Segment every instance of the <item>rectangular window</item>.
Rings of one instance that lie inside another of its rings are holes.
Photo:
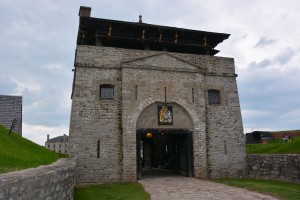
[[[209,104],[220,104],[220,92],[217,90],[209,90],[208,93],[208,100]]]
[[[103,99],[114,99],[114,86],[112,85],[101,85],[100,88],[100,98]]]

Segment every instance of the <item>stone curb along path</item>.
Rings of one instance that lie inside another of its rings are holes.
[[[147,192],[151,194],[151,199],[154,200],[206,200],[210,199],[217,200],[276,200],[277,198],[263,194],[239,188],[229,186],[204,180],[202,180],[180,176],[170,176],[168,177],[146,177],[139,181],[144,187]]]

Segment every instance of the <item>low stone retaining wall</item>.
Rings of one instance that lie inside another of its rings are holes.
[[[300,155],[296,154],[252,154],[248,155],[247,154],[248,172],[249,178],[267,179],[276,180],[287,181],[289,182],[300,183]]]
[[[75,164],[74,160],[70,159],[59,159],[58,161],[50,165],[13,172],[8,173],[4,174],[0,174],[0,199],[19,200],[31,200],[35,199],[52,200],[62,199],[67,200],[72,200],[74,191],[75,179],[74,173],[75,169]]]

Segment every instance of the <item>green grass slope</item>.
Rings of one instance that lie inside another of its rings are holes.
[[[278,181],[268,180],[264,180],[244,179],[215,179],[215,181],[221,183],[232,186],[244,188],[251,190],[260,192],[273,195],[274,196],[282,198],[280,199],[295,200],[299,200],[300,194],[300,184],[294,183],[290,183]]]
[[[270,151],[268,152],[274,154],[285,153],[296,154],[300,154],[300,137],[296,137],[293,141],[282,145],[277,148]]]
[[[66,155],[58,154],[47,149],[46,148],[36,144],[31,141],[21,137],[17,134],[13,133],[10,135],[8,135],[9,130],[0,125],[0,173],[6,173],[11,171],[15,171],[23,169],[32,168],[42,165],[50,164],[56,161],[61,157],[66,157]]]
[[[258,144],[247,144],[246,146],[246,150],[248,154],[300,154],[300,137],[298,136],[299,137],[294,137],[294,139],[292,142],[284,143],[286,144],[278,143]]]

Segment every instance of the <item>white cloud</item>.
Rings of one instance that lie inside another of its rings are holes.
[[[49,63],[51,64],[47,64],[45,67],[51,71],[55,71],[57,70],[60,71],[65,69],[63,68],[65,68],[63,64],[59,63]]]
[[[17,95],[23,95],[24,91],[27,90],[31,93],[38,92],[41,90],[41,85],[40,85],[29,78],[25,80],[15,79],[17,78],[11,77],[10,76],[10,80],[17,85],[17,86],[14,91],[14,94]]]
[[[257,43],[256,43],[254,47],[260,47],[272,44],[277,41],[273,39],[269,39],[263,36],[264,37],[261,37]]]
[[[65,91],[63,94],[62,98],[60,98],[60,103],[59,101],[60,105],[60,108],[64,109],[72,111],[71,110],[71,101],[72,103],[71,99],[71,95],[70,91]]]
[[[278,131],[280,130],[275,130],[272,128],[264,127],[258,128],[244,127],[244,133],[250,133],[254,131]]]
[[[23,130],[22,131],[22,136],[40,145],[44,146],[45,143],[47,139],[47,134],[51,135],[50,136],[50,138],[56,137],[64,134],[68,135],[69,131],[69,127],[67,126],[61,126],[55,127],[40,125],[34,125],[23,122],[22,125]]]
[[[283,114],[278,117],[278,119],[283,120],[289,120],[294,121],[300,123],[300,107],[299,109],[293,110],[290,111]]]
[[[270,116],[274,114],[275,113],[271,111],[261,110],[254,110],[246,109],[242,109],[241,111],[243,116],[247,116],[249,118],[257,118],[266,117]]]

